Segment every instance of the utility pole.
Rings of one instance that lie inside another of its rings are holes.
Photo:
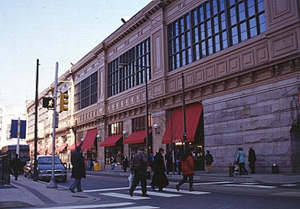
[[[145,97],[146,101],[146,142],[147,150],[147,154],[148,160],[150,155],[149,148],[149,120],[148,105],[148,89],[147,78],[148,68],[146,67],[144,67],[145,71],[144,74],[145,72],[144,76],[145,75],[144,77],[145,81],[146,99]]]
[[[185,95],[184,88],[185,90],[184,81],[184,75],[182,72],[182,105],[183,119],[184,131],[183,135],[184,147],[184,154],[186,151],[186,145],[187,139],[186,124],[186,118],[185,103]]]
[[[33,180],[36,181],[38,180],[37,165],[37,144],[38,138],[37,134],[38,130],[38,88],[39,70],[39,59],[37,59],[36,76],[36,85],[35,102],[35,118],[34,135],[34,173]]]
[[[57,188],[57,185],[55,181],[54,171],[55,169],[55,143],[56,131],[57,117],[56,109],[57,105],[57,92],[58,74],[58,62],[56,62],[55,80],[54,91],[54,102],[53,117],[53,121],[52,128],[53,126],[52,138],[52,166],[51,179],[48,185],[47,184],[47,188]]]
[[[16,153],[18,156],[18,160],[20,157],[20,130],[21,124],[20,117],[18,117],[18,121],[17,134],[17,144]]]

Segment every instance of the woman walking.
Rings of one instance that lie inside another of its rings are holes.
[[[183,178],[176,186],[177,191],[179,191],[181,185],[185,183],[189,177],[189,190],[192,191],[193,191],[193,183],[194,165],[194,160],[191,153],[189,149],[187,149],[187,150],[184,154],[181,162],[182,172]]]
[[[161,148],[160,148],[158,153],[155,155],[153,163],[153,171],[154,173],[152,179],[151,185],[153,190],[157,187],[159,188],[159,191],[162,191],[164,187],[166,187],[169,183],[167,178],[165,174],[166,168],[165,169],[165,164],[163,156],[164,150]]]
[[[248,172],[245,167],[245,154],[242,147],[239,147],[238,150],[236,161],[238,163],[239,167],[239,175],[243,175],[244,174],[248,175]]]

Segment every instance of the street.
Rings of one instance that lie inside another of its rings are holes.
[[[146,209],[156,208],[171,209],[195,208],[216,209],[254,209],[287,209],[299,208],[300,201],[299,188],[299,184],[287,185],[264,185],[256,183],[249,183],[237,184],[230,182],[201,182],[195,183],[194,187],[195,191],[189,193],[187,184],[183,185],[180,191],[176,191],[175,186],[176,182],[170,182],[170,185],[162,192],[154,191],[148,186],[148,193],[149,197],[142,197],[140,187],[138,187],[131,198],[128,193],[128,182],[127,178],[123,177],[95,176],[87,176],[87,178],[82,180],[83,193],[75,193],[79,198],[81,194],[94,196],[97,199],[93,202],[78,206],[65,206],[62,208],[101,208]],[[73,179],[69,178],[67,182],[58,184],[67,188],[72,183]],[[285,186],[294,190],[285,191]]]

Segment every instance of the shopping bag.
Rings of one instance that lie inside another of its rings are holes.
[[[129,185],[129,189],[132,185],[133,179],[133,174],[131,172],[128,178]]]

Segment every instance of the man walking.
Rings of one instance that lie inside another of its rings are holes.
[[[207,152],[205,156],[206,171],[208,174],[210,172],[212,163],[213,163],[213,156],[211,155],[209,150],[207,150]]]
[[[250,169],[252,174],[256,173],[255,172],[255,166],[256,156],[255,151],[251,146],[248,153],[248,160]]]
[[[78,145],[75,150],[71,155],[72,171],[71,179],[72,178],[74,178],[75,179],[73,183],[69,188],[72,193],[76,193],[74,189],[77,188],[77,192],[81,192],[82,191],[81,184],[81,178],[85,178],[86,176],[84,163],[84,159],[81,152],[81,149]]]
[[[21,163],[19,157],[19,156],[17,153],[15,156],[15,160],[14,158],[11,162],[11,169],[13,176],[14,174],[15,180],[18,180],[19,168],[20,170]]]
[[[147,170],[148,162],[146,154],[144,152],[143,148],[140,148],[136,154],[134,155],[132,163],[132,167],[131,170],[132,170],[134,174],[134,178],[131,186],[129,190],[130,197],[131,196],[133,196],[133,193],[137,185],[141,182],[142,192],[142,196],[147,197],[148,197],[147,192],[146,186],[147,182],[146,183],[147,174]]]

